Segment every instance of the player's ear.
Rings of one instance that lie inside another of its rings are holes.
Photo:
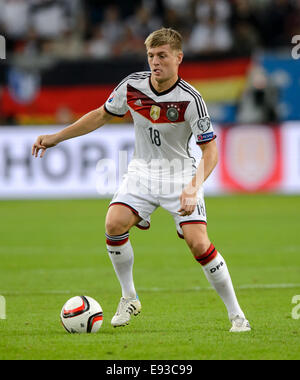
[[[180,51],[177,53],[177,58],[179,66],[181,63],[182,63],[184,55],[182,51]]]

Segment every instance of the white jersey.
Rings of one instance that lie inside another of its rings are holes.
[[[128,171],[139,171],[155,176],[158,166],[162,167],[167,163],[175,163],[175,171],[194,166],[195,159],[190,155],[189,146],[190,140],[193,134],[197,144],[207,143],[216,137],[214,133],[206,105],[198,91],[180,77],[172,87],[163,92],[156,92],[150,81],[151,71],[133,73],[125,78],[114,90],[105,103],[105,110],[112,115],[122,117],[130,110],[134,122],[135,134],[135,147],[133,159],[129,165]]]

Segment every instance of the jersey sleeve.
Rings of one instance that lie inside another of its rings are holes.
[[[199,96],[195,96],[193,100],[189,105],[186,111],[185,119],[189,122],[191,129],[196,141],[196,144],[200,145],[211,141],[216,138],[211,121],[210,117],[208,113],[206,105],[199,93]]]
[[[127,100],[127,81],[124,80],[118,85],[110,95],[104,105],[105,111],[114,116],[123,117],[127,112],[129,108],[128,109]]]

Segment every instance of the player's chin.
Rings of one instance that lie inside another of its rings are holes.
[[[163,75],[162,71],[160,71],[152,70],[152,75],[157,79],[161,79],[161,80],[163,79]]]

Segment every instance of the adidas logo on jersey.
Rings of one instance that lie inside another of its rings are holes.
[[[134,104],[138,106],[143,106],[142,102],[139,98]]]

